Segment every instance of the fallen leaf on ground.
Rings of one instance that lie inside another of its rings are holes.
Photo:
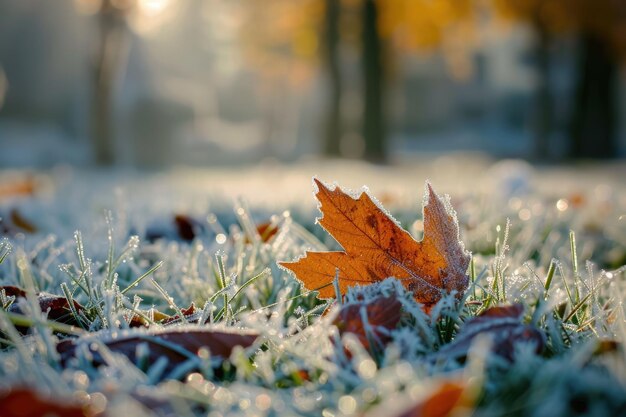
[[[400,320],[402,310],[400,301],[394,296],[385,297],[381,296],[367,302],[363,301],[356,303],[343,305],[333,322],[339,330],[340,334],[349,333],[356,335],[361,343],[366,349],[370,349],[370,342],[367,335],[366,329],[366,325],[363,321],[362,316],[361,309],[365,310],[368,325],[371,326],[371,332],[369,337],[385,346],[391,339],[389,332],[396,327]]]
[[[186,309],[180,309],[184,317],[188,319],[189,322],[193,323],[198,321],[200,317],[191,317],[197,314],[197,310],[193,301],[190,306]],[[182,322],[181,318],[178,314],[173,316],[169,316],[164,319],[160,321],[160,324],[166,325],[175,323]]]
[[[150,223],[145,232],[145,239],[151,243],[160,239],[173,240],[181,240],[186,242],[190,242],[203,232],[204,228],[201,221],[187,214],[177,213],[171,217]]]
[[[43,313],[47,313],[47,319],[72,326],[81,326],[72,312],[69,303],[65,297],[60,296],[44,292],[39,292],[37,296],[40,308]],[[7,296],[14,296],[17,298],[26,298],[26,293],[22,288],[11,286],[2,286],[0,289],[4,290]],[[8,312],[23,315],[23,313],[21,305],[17,302],[13,302],[8,309]],[[74,300],[74,308],[78,314],[85,308]],[[27,334],[28,327],[16,326],[16,329],[23,334]]]
[[[316,195],[323,215],[318,222],[343,247],[344,251],[330,252],[307,252],[306,256],[294,262],[280,262],[282,266],[290,270],[311,290],[318,289],[320,298],[334,297],[333,281],[338,270],[339,291],[344,294],[349,286],[371,284],[392,276],[399,279],[407,289],[412,291],[416,301],[422,303],[427,311],[447,292],[456,291],[458,298],[466,291],[469,280],[466,271],[471,257],[459,239],[459,230],[456,215],[449,203],[442,200],[427,182],[425,204],[423,209],[424,227],[424,239],[418,242],[374,202],[365,191],[355,199],[337,187],[332,190],[315,178],[318,189]]]
[[[8,176],[8,178],[0,178],[0,200],[23,196],[32,196],[37,189],[37,180],[31,175],[17,175],[13,176]]]
[[[24,217],[17,209],[14,208],[10,211],[8,216],[4,216],[0,212],[0,234],[12,236],[18,233],[27,233],[29,234],[36,233],[38,229],[32,222]]]
[[[169,325],[183,322],[178,314],[171,316],[160,311],[154,308],[142,312],[142,314],[148,317],[150,317],[153,322],[163,325]],[[198,311],[193,301],[188,308],[180,309],[186,319],[185,323],[198,323],[201,314]],[[142,316],[134,313],[128,324],[130,328],[143,327],[149,327],[151,323]]]
[[[434,357],[439,358],[454,358],[461,359],[466,357],[475,338],[480,335],[486,335],[491,337],[492,349],[494,353],[511,361],[514,359],[515,345],[520,342],[534,343],[537,354],[541,352],[544,346],[544,337],[542,332],[534,326],[523,324],[522,319],[524,308],[520,303],[508,306],[498,306],[490,308],[478,316],[468,320],[460,330],[453,341],[441,348]]]
[[[181,214],[177,214],[174,218],[174,222],[176,226],[178,235],[182,239],[186,241],[191,241],[195,238],[196,234],[196,227],[197,222],[189,216]]]
[[[261,238],[261,241],[265,243],[270,241],[277,233],[279,230],[279,226],[270,222],[264,222],[257,225],[256,228],[258,233]]]
[[[178,328],[164,331],[156,331],[132,334],[101,341],[110,351],[124,355],[132,362],[138,364],[137,349],[139,345],[145,344],[148,349],[146,364],[153,365],[160,357],[165,357],[168,361],[162,374],[166,376],[179,365],[191,358],[198,356],[201,350],[208,349],[212,357],[228,358],[235,346],[250,347],[259,335],[253,332],[230,332],[202,328],[196,329],[182,329]],[[79,341],[71,340],[64,340],[57,345],[57,350],[60,354],[63,364],[75,356]],[[93,355],[93,362],[96,366],[104,364],[106,360],[99,354],[97,344],[88,343],[88,347]],[[187,371],[190,373],[198,370],[194,368]]]
[[[13,225],[19,229],[24,232],[30,233],[34,233],[38,230],[31,221],[27,219],[16,209],[12,209],[10,213],[10,218]]]
[[[391,403],[383,402],[365,415],[369,417],[381,416],[383,415],[397,417],[444,417],[453,416],[458,417],[471,415],[475,405],[476,393],[472,386],[464,382],[456,380],[441,381],[430,393],[416,401],[409,401],[405,398],[394,399]]]
[[[0,391],[0,417],[34,417],[51,416],[74,417],[88,417],[99,415],[90,404],[83,405],[69,399],[61,399],[57,397],[45,396],[28,387],[14,387],[7,390]]]
[[[8,286],[0,286],[0,291],[4,291],[5,295],[6,296],[11,297],[15,297],[17,298],[22,297],[22,298],[26,297],[26,292],[22,289],[16,286],[6,285]]]
[[[445,382],[438,387],[430,396],[397,417],[443,417],[450,416],[460,404],[465,387],[459,383],[451,382]]]

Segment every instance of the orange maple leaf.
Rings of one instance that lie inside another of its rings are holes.
[[[338,187],[331,189],[314,177],[318,189],[316,196],[320,203],[319,208],[323,215],[317,222],[336,239],[345,251],[327,252],[307,252],[306,256],[294,262],[281,262],[280,265],[294,272],[308,289],[319,289],[320,298],[334,297],[333,281],[337,272],[340,292],[344,294],[348,287],[358,284],[364,285],[383,280],[388,277],[394,277],[400,280],[406,288],[413,292],[416,301],[422,303],[427,311],[447,292],[456,291],[459,298],[468,286],[469,279],[466,273],[470,257],[459,237],[459,231],[456,215],[448,200],[442,200],[433,190],[430,184],[426,182],[426,196],[423,210],[424,238],[419,243],[395,221],[364,192],[355,198],[345,193]]]

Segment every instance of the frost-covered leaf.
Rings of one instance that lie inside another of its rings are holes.
[[[44,395],[28,387],[13,387],[8,389],[4,388],[0,391],[0,416],[5,417],[33,417],[52,416],[75,417],[90,417],[98,415],[95,411],[93,407],[88,404],[80,404],[70,398],[59,398],[55,396]]]
[[[23,175],[19,174],[15,174],[11,175],[11,173],[0,176],[0,201],[12,199],[18,197],[28,197],[34,195],[37,191],[39,185],[36,178],[30,174]]]
[[[262,242],[268,242],[277,234],[279,230],[279,226],[266,221],[256,225],[256,230],[261,239]],[[247,239],[246,242],[250,243]]]
[[[190,306],[186,308],[181,309],[181,311],[188,322],[197,323],[199,319],[197,309],[193,301]],[[160,321],[160,324],[166,325],[181,322],[181,318],[178,314],[173,316],[168,316]]]
[[[474,407],[475,400],[473,390],[469,390],[466,383],[454,380],[450,380],[441,382],[430,392],[416,401],[408,401],[402,398],[394,399],[392,403],[384,402],[373,410],[365,416],[370,417],[386,415],[397,417],[428,417],[467,416],[471,415]]]
[[[38,229],[32,221],[23,216],[21,212],[17,208],[12,208],[7,216],[0,212],[0,235],[6,235],[11,236],[17,233],[27,233],[29,234],[36,233]]]
[[[394,329],[400,321],[402,309],[402,303],[393,295],[386,297],[381,296],[371,300],[343,305],[333,322],[337,327],[341,334],[350,333],[356,335],[361,343],[366,349],[370,349],[370,339],[383,345],[391,340],[390,331]],[[367,327],[371,328],[368,339]],[[364,315],[368,323],[363,323]]]
[[[194,219],[189,216],[181,214],[177,214],[179,215],[175,215],[174,220],[178,234],[180,238],[186,241],[191,241],[195,238],[196,234],[196,228],[197,223]]]
[[[73,314],[67,299],[64,297],[45,292],[41,292],[37,294],[40,309],[43,313],[47,313],[47,319],[72,326],[81,326],[74,314]],[[8,296],[14,296],[17,298],[26,298],[26,293],[22,288],[11,286],[3,286],[2,288]],[[16,301],[11,304],[8,310],[9,312],[22,315],[24,314],[21,303]],[[84,306],[73,300],[75,312],[78,314],[84,310]],[[28,328],[18,325],[17,330],[24,334],[28,331]]]
[[[281,262],[280,264],[294,272],[308,289],[319,289],[320,298],[328,298],[334,295],[332,283],[338,270],[339,291],[344,294],[348,286],[370,284],[392,276],[401,280],[404,286],[413,292],[415,299],[429,309],[447,292],[456,291],[459,298],[467,288],[469,280],[466,271],[469,264],[470,256],[459,239],[459,229],[455,213],[448,202],[444,202],[433,190],[430,184],[426,184],[426,195],[424,209],[424,239],[419,243],[403,229],[364,192],[355,198],[345,193],[338,187],[331,189],[315,178],[318,189],[316,194],[323,217],[318,219],[321,226],[337,240],[344,250],[337,252],[307,252],[306,256],[295,262]]]
[[[4,286],[0,286],[0,290],[4,291],[5,295],[9,297],[23,298],[26,297],[26,293],[23,289],[16,286],[6,285]]]
[[[208,350],[212,358],[228,358],[235,346],[250,347],[259,335],[253,332],[217,330],[202,328],[180,328],[130,333],[108,339],[101,339],[102,343],[112,352],[122,354],[138,365],[143,361],[147,366],[154,364],[161,358],[167,359],[167,363],[163,371],[163,375],[167,375],[179,365],[188,360],[198,358],[202,350]],[[61,360],[65,363],[76,355],[77,346],[84,341],[66,340],[57,345],[57,350],[61,355]],[[100,347],[88,338],[88,349],[92,352],[94,366],[106,363],[103,357],[98,351]],[[146,357],[138,358],[138,352],[145,348],[141,345],[145,346]],[[196,371],[198,366],[193,366],[188,372]]]
[[[407,411],[397,417],[440,417],[451,416],[457,409],[462,399],[462,395],[465,387],[459,383],[451,382],[445,382],[439,386],[436,390],[425,399]]]
[[[468,320],[451,343],[443,347],[436,355],[440,358],[465,358],[473,342],[477,336],[490,336],[492,345],[492,351],[498,355],[510,360],[514,357],[516,343],[524,342],[534,344],[536,352],[540,353],[544,346],[544,334],[534,326],[522,324],[522,319],[524,308],[520,303],[508,306],[498,306],[490,308],[478,316]]]

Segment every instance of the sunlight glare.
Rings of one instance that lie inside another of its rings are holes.
[[[132,16],[131,25],[136,32],[144,36],[157,32],[157,29],[161,27],[163,23],[172,18],[175,13],[175,3],[170,0],[137,0],[136,13]]]
[[[153,16],[158,15],[165,11],[170,4],[170,0],[139,0],[138,3],[139,12],[147,16]]]

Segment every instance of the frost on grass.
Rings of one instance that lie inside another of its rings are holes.
[[[54,223],[63,210],[24,211],[25,215],[41,214],[38,234],[0,240],[0,286],[16,285],[26,290],[27,298],[19,300],[0,289],[0,399],[22,386],[61,401],[83,401],[111,415],[262,416],[277,415],[375,415],[380,410],[412,409],[448,380],[475,394],[469,404],[475,415],[495,416],[507,413],[520,416],[619,415],[626,407],[626,382],[624,300],[624,269],[620,260],[626,246],[611,239],[623,225],[606,220],[607,233],[591,233],[584,220],[571,214],[572,200],[567,208],[551,197],[536,195],[525,201],[510,200],[499,206],[477,197],[459,196],[455,204],[467,249],[475,254],[469,267],[470,286],[460,300],[453,293],[440,299],[428,316],[398,280],[391,278],[372,285],[351,288],[341,302],[323,303],[277,266],[277,260],[295,259],[307,250],[326,251],[332,244],[313,225],[314,213],[302,214],[297,207],[277,215],[247,208],[244,203],[193,215],[199,225],[191,242],[180,238],[171,219],[143,204],[141,217],[134,213],[135,207],[115,211],[107,222],[96,212],[69,211],[77,218]],[[493,307],[518,303],[524,308],[518,325],[539,329],[546,343],[540,353],[532,343],[513,343],[510,358],[493,353],[493,329],[474,338],[460,356],[444,354],[458,347],[471,320]],[[214,331],[259,335],[251,346],[235,345],[220,359],[208,349],[198,349],[158,338],[160,334]],[[72,327],[53,321],[52,311],[42,307],[38,294],[46,291],[82,307],[68,312],[78,324]],[[381,299],[394,299],[400,304],[398,320],[381,330],[365,306]],[[341,330],[335,323],[340,311],[358,304],[358,333]],[[413,211],[393,213],[398,221],[419,233],[424,221]],[[150,359],[150,343],[165,343],[159,348],[176,352],[176,358]],[[138,341],[125,351],[111,349],[107,343],[125,338]],[[147,239],[147,231],[156,221],[166,229],[159,238]],[[268,239],[257,226],[267,221],[278,228]],[[70,359],[59,353],[59,345],[76,344]],[[10,306],[18,302],[23,315],[11,314]],[[592,254],[595,263],[584,262]]]

